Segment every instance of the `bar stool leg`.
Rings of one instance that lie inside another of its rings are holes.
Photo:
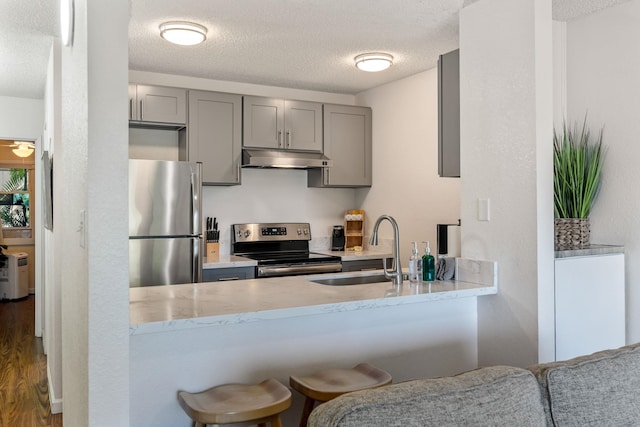
[[[262,422],[257,424],[258,427],[267,427],[267,423],[270,427],[282,427],[281,419],[279,414],[270,417]]]
[[[314,408],[315,402],[315,400],[308,397],[306,397],[305,400],[302,414],[300,422],[299,427],[307,427],[308,417],[309,419],[310,414]]]

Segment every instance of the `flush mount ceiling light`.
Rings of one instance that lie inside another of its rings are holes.
[[[203,42],[206,38],[207,28],[201,25],[189,22],[172,21],[161,24],[159,28],[161,37],[170,42],[181,45],[195,45]]]
[[[12,149],[12,151],[16,156],[24,158],[28,157],[33,153],[35,145],[34,144],[30,142],[16,141],[17,148]]]
[[[361,70],[369,72],[376,72],[384,70],[390,67],[393,63],[393,56],[389,54],[383,53],[367,53],[358,55],[354,58],[356,67]]]

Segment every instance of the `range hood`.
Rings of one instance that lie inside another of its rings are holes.
[[[303,169],[330,167],[332,163],[330,159],[325,156],[321,153],[298,152],[286,150],[271,150],[249,149],[243,149],[242,166],[246,168],[280,168]]]

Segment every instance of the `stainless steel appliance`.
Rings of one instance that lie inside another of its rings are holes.
[[[331,251],[343,251],[345,247],[345,239],[344,226],[340,225],[334,225],[332,232]]]
[[[131,287],[192,283],[201,281],[202,269],[202,225],[201,209],[202,176],[200,163],[147,160],[129,160],[129,266]]]
[[[254,223],[252,224],[234,224],[231,231],[232,241],[231,250],[232,254],[243,256],[257,261],[256,277],[272,277],[334,272],[340,272],[342,268],[341,257],[309,252],[309,243],[311,236],[310,223]]]

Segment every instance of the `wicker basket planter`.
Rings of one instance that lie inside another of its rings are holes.
[[[555,250],[559,250],[578,249],[588,247],[590,244],[590,230],[589,219],[571,218],[555,218]]]

